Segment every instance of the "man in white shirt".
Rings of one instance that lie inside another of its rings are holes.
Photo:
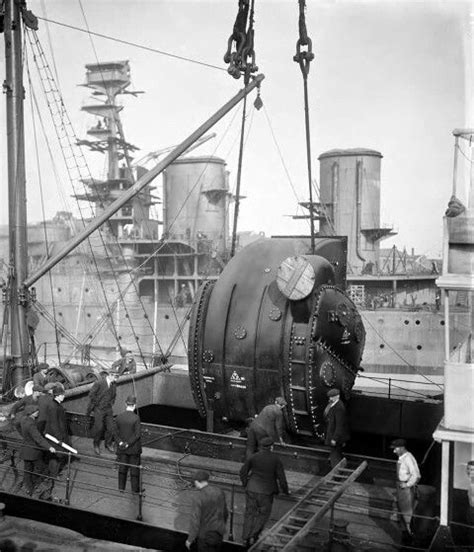
[[[398,457],[397,468],[397,497],[398,507],[406,528],[407,533],[413,537],[413,532],[411,527],[411,523],[415,507],[416,491],[417,484],[420,479],[420,471],[416,459],[406,448],[406,441],[403,439],[396,439],[391,443],[391,447]]]

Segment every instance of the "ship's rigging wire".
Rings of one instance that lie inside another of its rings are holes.
[[[168,294],[172,310],[177,326],[177,330],[182,340],[185,352],[188,353],[187,345],[183,335],[182,329],[178,319],[175,306],[170,293],[169,288],[168,290]]]
[[[30,77],[30,93],[34,103],[47,149],[52,165],[54,175],[58,184],[58,190],[66,209],[68,208],[67,203],[62,192],[61,180],[55,161],[44,122],[42,118],[34,88],[32,84],[32,80]],[[46,316],[47,310],[41,308],[37,300],[35,306],[37,311],[44,317],[48,323],[52,324],[53,328],[57,329],[58,324],[57,317],[50,317]],[[91,282],[89,268],[81,256],[79,256],[79,262],[81,263],[84,273],[88,277],[88,281]],[[71,220],[66,221],[72,233],[76,230]],[[67,330],[61,328],[59,333],[63,335],[70,340]],[[81,348],[85,345],[79,343],[79,345],[75,345],[75,347]],[[104,319],[108,320],[107,315]]]
[[[297,193],[292,179],[280,147],[275,134],[269,115],[266,108],[265,103],[263,106],[263,110],[272,138],[275,147],[278,154],[289,184],[292,191],[296,199],[297,203],[297,213],[299,208],[303,214],[304,211],[300,204],[300,200]]]
[[[60,81],[56,63],[56,59],[54,53],[55,49],[53,46],[50,30],[50,27],[46,19],[45,21],[46,25],[45,24],[51,59],[55,75],[56,81],[60,86]],[[41,0],[41,8],[44,15],[47,19],[47,14],[45,1]]]
[[[255,106],[253,106],[250,113],[250,119],[244,140],[243,146],[244,150],[250,135],[254,119],[255,111]],[[233,197],[236,198],[238,194],[237,189],[240,189],[240,179],[238,174],[231,191]],[[231,152],[236,145],[238,140],[240,139],[242,135],[241,131],[240,131],[231,145],[225,158],[227,158],[230,156]],[[230,206],[231,202],[229,201],[226,206],[226,220],[229,220],[230,210]],[[242,109],[242,118],[244,117],[245,107],[245,103]],[[234,231],[232,234],[232,241],[234,241]],[[233,255],[231,247],[230,257],[234,256]],[[235,212],[234,210],[234,221],[236,221]],[[235,247],[235,243],[233,243],[234,249]],[[246,116],[248,119],[249,115]],[[239,156],[240,159],[240,153]]]
[[[30,92],[30,104],[33,132],[36,162],[37,178],[39,186],[41,208],[43,220],[43,231],[46,256],[49,256],[50,252],[50,248],[46,223],[46,217],[44,199],[43,181],[42,180],[40,158],[39,153],[35,111],[33,107],[33,96]],[[48,274],[48,279],[51,296],[52,308],[55,322],[57,318],[56,307],[56,303],[54,297],[52,276],[51,271]],[[55,333],[55,340],[58,363],[61,364],[61,356],[58,329],[56,323],[54,327]],[[30,89],[32,89],[31,75],[29,69],[28,58],[26,58],[26,68]]]
[[[38,117],[40,121],[43,134],[52,163],[53,171],[58,182],[61,181],[60,180],[49,141],[37,102],[36,96],[33,88],[31,88],[30,92],[35,102]],[[56,331],[59,325],[56,317],[48,317],[46,308],[40,308],[41,306],[37,300],[35,306],[38,311],[48,322],[52,324]],[[81,255],[79,258],[85,275],[89,276],[89,269]],[[61,328],[59,333],[70,340],[74,344],[71,340],[71,337],[65,328]],[[72,224],[68,224],[74,233],[75,228]],[[82,348],[84,344],[75,345],[76,348]],[[109,320],[107,316],[105,320]]]
[[[38,19],[50,23],[94,36],[130,46],[150,52],[154,53],[175,59],[199,65],[205,67],[222,71],[227,71],[224,68],[205,62],[182,56],[136,43],[101,33],[96,32],[76,26],[68,24],[45,17],[37,16]]]
[[[34,31],[26,30],[43,89],[44,94],[50,113],[55,131],[60,145],[61,153],[63,157],[71,184],[73,185],[74,179],[73,172],[76,172],[79,180],[81,179],[81,164],[84,168],[85,160],[81,154],[81,163],[77,161],[73,148],[74,133],[71,122],[68,117],[59,89],[55,86],[55,82],[37,35]],[[87,238],[87,242],[90,251],[92,262],[99,277],[99,282],[107,308],[110,314],[110,307],[105,289],[100,274],[97,261],[92,244],[91,238]],[[109,316],[112,329],[115,338],[118,345],[120,345],[120,340],[113,321],[113,317]],[[85,226],[85,218],[80,204],[78,203],[79,214],[83,225]],[[67,155],[64,147],[68,148],[71,155]],[[100,230],[97,235],[102,239]],[[45,86],[48,81],[49,89]],[[105,252],[107,250],[103,244]],[[111,262],[108,256],[107,259]]]
[[[236,241],[237,237],[237,227],[240,204],[240,196],[241,182],[242,168],[244,144],[246,115],[247,97],[245,97],[243,103],[242,117],[241,122],[240,141],[238,163],[237,172],[236,187],[233,222],[233,227],[231,241],[230,257],[232,258],[235,254]]]
[[[369,376],[364,374],[358,373],[356,377],[366,379],[380,383],[387,387],[399,389],[399,390],[416,395],[418,395],[426,399],[431,399],[433,398],[432,394],[425,393],[421,391],[418,391],[408,387],[404,387],[400,385],[393,383],[394,379],[390,379],[390,383],[387,383],[387,378],[379,378],[375,376]],[[385,394],[379,393],[375,391],[372,394],[385,396]],[[430,381],[430,385],[438,385],[435,383]],[[399,381],[398,379],[394,381]]]
[[[462,156],[466,159],[471,166],[471,168],[474,163],[474,159],[472,159],[472,156],[465,153],[461,147],[460,144],[457,144],[457,149]],[[470,140],[470,144],[471,144],[472,138],[471,136]]]
[[[411,364],[389,343],[387,341],[377,330],[368,318],[368,317],[363,314],[363,311],[359,311],[361,315],[367,323],[371,326],[373,330],[392,351],[396,356],[402,360],[402,362],[415,371],[432,385],[437,386],[441,391],[444,388],[439,384],[435,382],[430,379],[414,365]]]
[[[134,288],[135,294],[144,313],[144,317],[147,321],[152,333],[153,338],[160,352],[160,356],[163,357],[163,350],[156,334],[155,329],[150,321],[135,281],[132,277],[130,280]],[[113,116],[118,129],[124,150],[124,156],[130,175],[133,175],[130,159],[122,125],[118,114],[114,113]],[[130,274],[130,268],[127,261],[120,244],[117,239],[112,233],[119,251],[128,273]],[[100,62],[91,33],[89,32],[88,33],[92,49],[97,62],[100,66]],[[89,31],[89,25],[85,14],[81,0],[78,0],[87,30]],[[146,363],[144,359],[143,354],[136,335],[133,328],[132,328],[136,342],[140,352],[143,361],[146,368]],[[100,195],[99,189],[97,189],[98,194]],[[110,101],[111,97],[106,99]]]
[[[36,45],[37,55],[35,58],[40,76],[42,68],[49,83],[52,100],[59,104],[58,110],[60,118],[60,122],[62,133],[62,138],[66,138],[66,145],[71,156],[67,156],[63,146],[61,149],[70,178],[71,184],[75,183],[72,173],[73,169],[78,172],[79,180],[84,182],[81,169],[85,170],[88,174],[89,178],[92,179],[87,162],[83,155],[80,147],[77,147],[80,159],[78,160],[73,147],[72,140],[75,136],[74,130],[66,110],[59,90],[55,85],[54,78],[50,70],[42,48],[36,33],[34,33],[35,39],[33,43],[30,32],[29,35],[30,41],[33,52]],[[99,231],[98,235],[100,239],[105,256],[110,266],[112,275],[116,283],[118,292],[123,303],[125,311],[125,316],[128,320],[140,356],[146,369],[147,365],[139,340],[139,336],[136,333],[120,288],[120,284],[115,272],[112,261],[107,253],[107,246],[103,237],[103,233]],[[110,307],[106,291],[98,268],[98,264],[92,246],[90,246],[91,254],[108,311],[110,324],[118,346],[121,347],[120,337],[118,333],[110,311]],[[47,94],[44,79],[41,79],[41,81],[47,102],[54,121],[51,103]],[[117,241],[118,251],[125,263],[126,263],[120,244]],[[78,206],[83,225],[85,222],[79,202]],[[69,166],[68,160],[72,159],[75,164],[74,168]],[[61,136],[58,132],[58,126],[54,125],[60,142],[61,144]],[[161,347],[152,328],[152,331],[161,352]],[[37,60],[37,56],[42,60],[42,64],[41,68]],[[84,187],[86,196],[88,199],[88,192],[86,187]],[[145,311],[144,318],[149,321],[148,316]],[[90,244],[90,239],[86,241]]]

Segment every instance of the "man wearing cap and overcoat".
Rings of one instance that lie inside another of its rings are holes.
[[[40,410],[37,405],[32,404],[25,406],[24,415],[21,421],[21,433],[23,437],[23,444],[20,450],[20,455],[24,463],[24,472],[23,483],[25,491],[28,495],[32,494],[34,485],[37,481],[38,477],[46,472],[46,466],[43,460],[43,449],[51,453],[55,453],[55,449],[40,433],[36,425],[36,419]]]
[[[391,442],[391,448],[398,457],[397,466],[397,498],[398,508],[404,523],[405,529],[408,535],[412,536],[413,532],[411,524],[415,507],[417,484],[421,477],[419,468],[416,459],[406,448],[406,441],[403,439],[397,439]]]
[[[94,424],[92,428],[93,445],[95,454],[100,455],[100,442],[105,429],[105,437],[104,435],[105,446],[110,452],[115,453],[112,445],[113,441],[113,406],[116,396],[116,375],[105,371],[100,372],[101,379],[95,382],[92,386],[89,393],[89,403],[86,410],[86,416],[94,415]]]
[[[195,540],[197,543],[197,552],[218,552],[221,548],[225,532],[228,515],[228,511],[224,492],[216,486],[209,484],[210,473],[205,470],[198,470],[193,477],[194,485],[197,490],[193,494],[190,515],[190,521],[188,535],[186,542],[185,541],[186,548],[190,549]]]
[[[266,406],[262,410],[256,418],[250,424],[247,431],[247,452],[246,457],[248,458],[254,453],[258,451],[260,441],[266,437],[270,437],[273,442],[278,442],[284,445],[283,436],[284,419],[282,410],[286,407],[287,403],[283,397],[276,397],[274,403]]]
[[[330,463],[332,469],[342,460],[342,450],[346,443],[350,437],[350,433],[348,420],[345,406],[340,399],[340,390],[334,388],[327,391],[328,400],[328,404],[325,409],[324,414],[326,421],[326,427],[325,444],[330,447]]]
[[[41,390],[38,386],[33,386],[33,390],[31,395],[26,395],[14,403],[10,411],[9,416],[13,420],[13,424],[16,430],[21,434],[21,421],[24,415],[26,407],[29,405],[38,405],[38,399],[41,394]]]
[[[277,454],[273,452],[273,440],[269,437],[264,437],[260,442],[260,450],[245,461],[240,471],[240,477],[246,492],[246,505],[244,518],[242,539],[247,546],[251,546],[258,538],[270,516],[274,497],[280,490],[285,494],[289,494],[288,486],[282,462]]]
[[[141,428],[140,419],[135,411],[137,399],[133,396],[126,397],[126,410],[117,416],[114,423],[114,435],[117,446],[117,459],[119,463],[118,476],[118,486],[120,491],[125,490],[128,471],[130,470],[131,489],[133,493],[140,493],[140,475],[139,468],[142,449],[141,440]]]
[[[44,388],[48,381],[48,377],[49,365],[46,363],[39,363],[36,371],[33,376],[33,381],[34,385],[39,387]]]
[[[65,388],[61,383],[57,382],[51,384],[47,384],[49,400],[42,401],[39,407],[39,414],[37,424],[39,431],[44,435],[48,434],[60,441],[70,445],[70,437],[67,424],[67,415],[62,403],[65,397]],[[67,457],[65,454],[47,453],[45,460],[48,466],[48,473],[49,477],[38,487],[38,491],[43,499],[50,499],[54,487],[55,481],[61,470],[67,462]]]

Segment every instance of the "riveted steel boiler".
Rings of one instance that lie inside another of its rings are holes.
[[[309,239],[279,238],[261,239],[243,248],[228,264],[216,282],[205,282],[200,288],[191,314],[188,351],[191,386],[199,412],[204,415],[211,409],[217,419],[242,421],[258,412],[277,396],[283,395],[288,402],[287,415],[290,430],[296,434],[322,436],[323,414],[327,401],[327,389],[337,387],[348,397],[360,365],[365,339],[365,329],[356,307],[344,291],[346,275],[346,238],[316,238],[314,254],[310,252]]]

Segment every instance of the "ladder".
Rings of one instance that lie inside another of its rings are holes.
[[[300,499],[298,503],[285,514],[268,532],[252,545],[249,551],[254,552],[260,551],[264,552],[297,551],[304,540],[317,523],[333,506],[340,497],[367,467],[367,462],[363,461],[356,469],[346,468],[347,460],[343,458],[336,467],[324,477]]]

